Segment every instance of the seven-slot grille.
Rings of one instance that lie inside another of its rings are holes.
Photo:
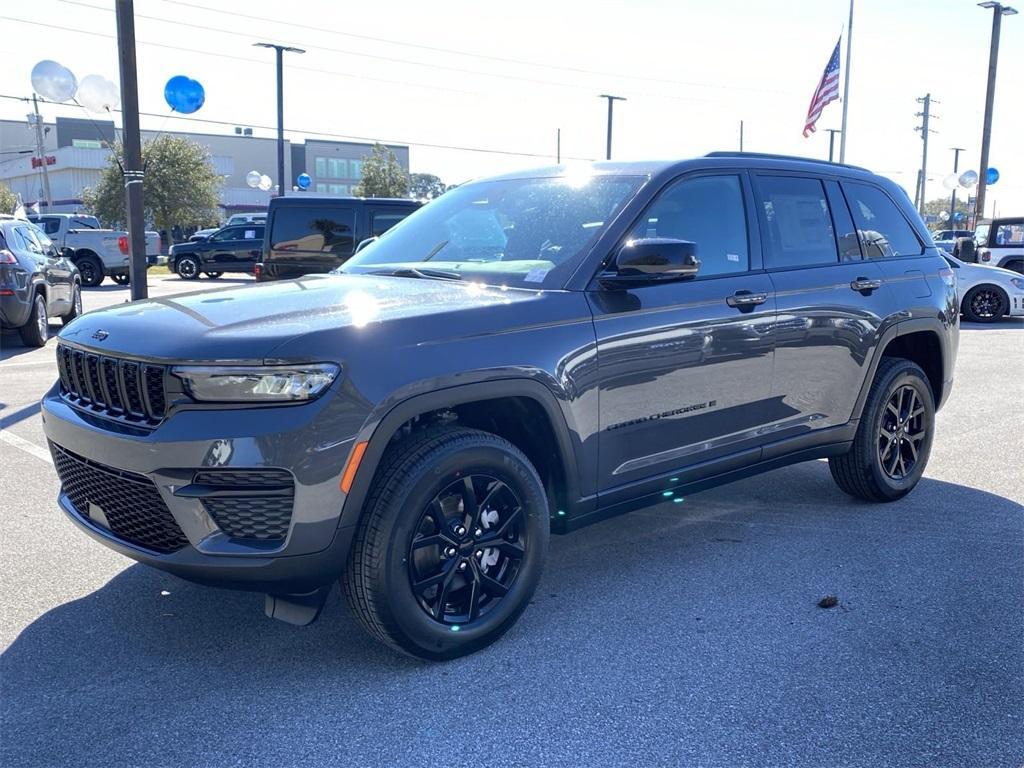
[[[138,424],[155,425],[164,418],[166,407],[165,383],[166,367],[86,352],[62,344],[57,347],[58,370],[64,397],[77,406],[110,417]]]
[[[51,443],[53,459],[64,492],[80,515],[108,528],[118,538],[157,552],[170,553],[185,547],[189,542],[167,507],[154,483],[147,477],[101,464],[84,458]]]

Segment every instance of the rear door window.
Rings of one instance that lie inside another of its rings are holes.
[[[404,219],[411,212],[374,211],[371,215],[371,228],[370,236],[379,236]]]
[[[60,219],[56,217],[41,217],[37,220],[37,224],[42,227],[46,234],[55,234],[59,232],[60,226]]]
[[[867,258],[887,258],[923,254],[923,246],[909,223],[891,199],[880,188],[857,182],[843,182],[842,186],[849,204]]]
[[[339,256],[351,255],[354,245],[355,209],[316,206],[304,207],[281,207],[275,213],[272,224],[271,249],[298,252],[330,253]]]
[[[758,176],[756,185],[760,202],[760,214],[765,233],[766,266],[770,268],[834,264],[838,262],[838,249],[828,199],[820,179],[788,176]]]

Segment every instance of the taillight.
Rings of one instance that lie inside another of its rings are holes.
[[[989,262],[991,259],[991,252],[986,250],[980,253],[980,260],[984,262]]]
[[[938,272],[939,276],[946,285],[951,287],[955,285],[956,282],[954,273],[952,269],[948,267],[943,267]]]
[[[127,255],[129,252],[129,240],[127,236],[119,236],[118,241],[118,246],[121,253]]]
[[[254,265],[254,276],[258,281],[262,277],[263,267],[259,262]]]
[[[0,264],[16,264],[17,262],[12,252],[6,249],[0,249]]]

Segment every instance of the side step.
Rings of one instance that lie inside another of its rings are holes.
[[[296,626],[305,626],[311,624],[319,617],[332,586],[329,584],[309,593],[276,595],[272,594],[265,594],[265,612],[267,616]]]

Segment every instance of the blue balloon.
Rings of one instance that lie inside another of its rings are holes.
[[[956,211],[953,216],[954,221],[959,222],[964,220],[965,216],[964,212]]]
[[[308,189],[311,185],[312,181],[311,177],[305,173],[300,173],[297,178],[297,185],[299,189],[304,190]]]
[[[205,91],[201,83],[183,75],[178,75],[169,79],[165,87],[164,93],[165,99],[171,109],[179,113],[188,114],[194,113],[203,106],[205,99]]]
[[[1000,176],[999,171],[993,167],[989,167],[986,172],[986,184],[990,185],[995,184],[999,180]]]

